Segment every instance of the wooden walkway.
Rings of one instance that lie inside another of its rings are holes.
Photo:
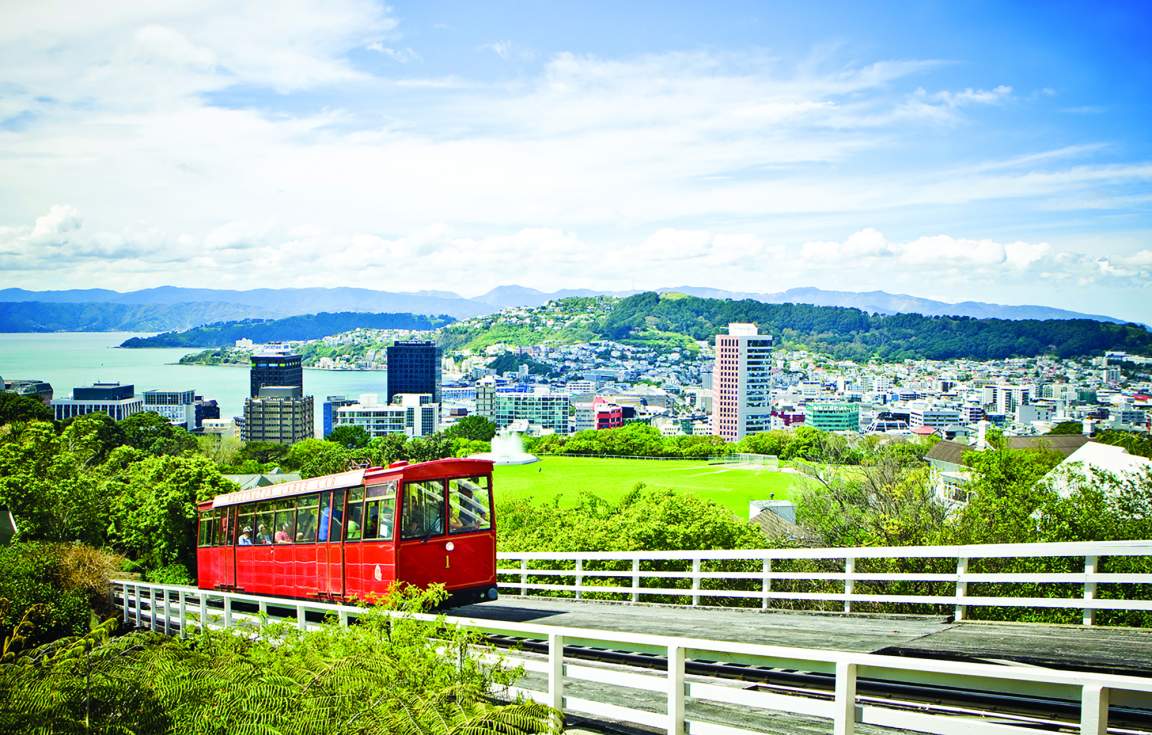
[[[764,611],[597,602],[504,596],[501,600],[455,608],[450,614],[474,618],[698,638],[763,644],[928,658],[1043,666],[1052,668],[1152,676],[1152,630],[1021,623],[952,622],[946,617]]]

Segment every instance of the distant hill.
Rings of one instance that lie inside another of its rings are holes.
[[[0,290],[0,303],[29,302],[58,304],[53,314],[57,324],[81,325],[90,322],[83,306],[96,304],[170,307],[161,330],[174,330],[212,322],[248,318],[276,318],[323,312],[442,314],[461,319],[490,314],[509,307],[536,307],[561,298],[599,296],[629,297],[638,292],[573,289],[547,292],[516,285],[503,285],[471,299],[446,291],[392,292],[350,287],[237,290],[199,289],[166,286],[124,293],[101,289],[38,292],[12,288]],[[1114,317],[1040,306],[1013,306],[970,301],[955,304],[912,296],[876,291],[859,293],[808,288],[796,288],[776,293],[757,293],[691,286],[657,289],[661,293],[680,293],[705,298],[751,300],[773,304],[790,303],[848,307],[879,314],[917,313],[929,316],[948,315],[1006,319],[1085,319],[1123,323]],[[121,321],[116,329],[156,330],[154,314],[144,310],[141,322]],[[12,331],[29,331],[17,323]],[[64,326],[59,329],[86,329],[79,326]],[[69,316],[70,307],[81,313]]]
[[[169,332],[145,338],[136,337],[127,340],[119,346],[127,348],[162,347],[226,347],[241,339],[250,339],[258,343],[317,339],[359,328],[378,329],[433,330],[456,321],[451,317],[419,315],[407,313],[367,313],[345,312],[333,313],[323,312],[317,314],[291,317],[275,320],[243,320],[214,323],[179,332]]]
[[[736,301],[647,292],[620,299],[595,329],[603,338],[638,342],[666,340],[668,334],[683,334],[697,340],[710,340],[731,322],[756,322],[777,340],[804,346],[845,359],[996,359],[1050,354],[1062,357],[1093,355],[1110,349],[1145,354],[1152,352],[1152,332],[1139,325],[1080,319],[979,319],[961,316],[926,316],[918,314],[875,314],[854,308],[800,304],[769,304],[750,299]]]
[[[1125,321],[1109,316],[1084,313],[1050,307],[1031,305],[1004,305],[972,301],[952,303],[881,291],[861,292],[832,291],[815,288],[795,288],[775,293],[750,293],[686,286],[677,288],[657,289],[661,293],[677,292],[700,297],[740,300],[750,299],[766,303],[789,303],[847,307],[880,314],[915,313],[927,316],[967,316],[976,318],[1021,319],[1087,319],[1120,323]]]
[[[72,332],[137,331],[152,332],[187,329],[204,323],[254,316],[265,316],[267,312],[233,304],[209,302],[198,303],[154,304],[88,303],[55,303],[35,301],[0,303],[0,332]]]

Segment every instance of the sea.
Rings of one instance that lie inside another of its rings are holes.
[[[138,394],[146,390],[193,390],[204,398],[218,400],[222,417],[240,416],[249,390],[249,371],[244,367],[185,365],[177,364],[182,356],[199,350],[184,348],[153,348],[127,349],[117,347],[126,339],[136,336],[152,336],[148,333],[124,332],[85,332],[81,333],[0,333],[0,377],[7,379],[37,379],[52,383],[55,397],[68,397],[74,387],[109,381],[134,384]],[[342,395],[354,398],[366,393],[386,394],[386,371],[342,371],[304,369],[304,392],[315,397],[315,421],[317,436],[322,432],[322,403],[329,395]]]

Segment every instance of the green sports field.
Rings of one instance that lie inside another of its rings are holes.
[[[740,468],[729,465],[711,465],[703,461],[606,459],[577,457],[544,457],[537,463],[526,465],[496,466],[494,481],[497,501],[521,497],[544,501],[561,495],[561,503],[585,490],[612,502],[617,501],[641,481],[650,487],[670,488],[697,495],[725,506],[740,518],[748,518],[748,501],[766,499],[790,499],[795,491],[810,481],[796,474],[762,469]]]

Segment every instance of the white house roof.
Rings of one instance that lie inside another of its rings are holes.
[[[1057,472],[1075,463],[1090,471],[1096,470],[1112,474],[1122,479],[1126,476],[1133,476],[1152,469],[1152,459],[1130,454],[1122,447],[1089,441],[1068,456],[1053,472]],[[1057,475],[1057,488],[1063,495],[1071,491],[1065,479]]]

